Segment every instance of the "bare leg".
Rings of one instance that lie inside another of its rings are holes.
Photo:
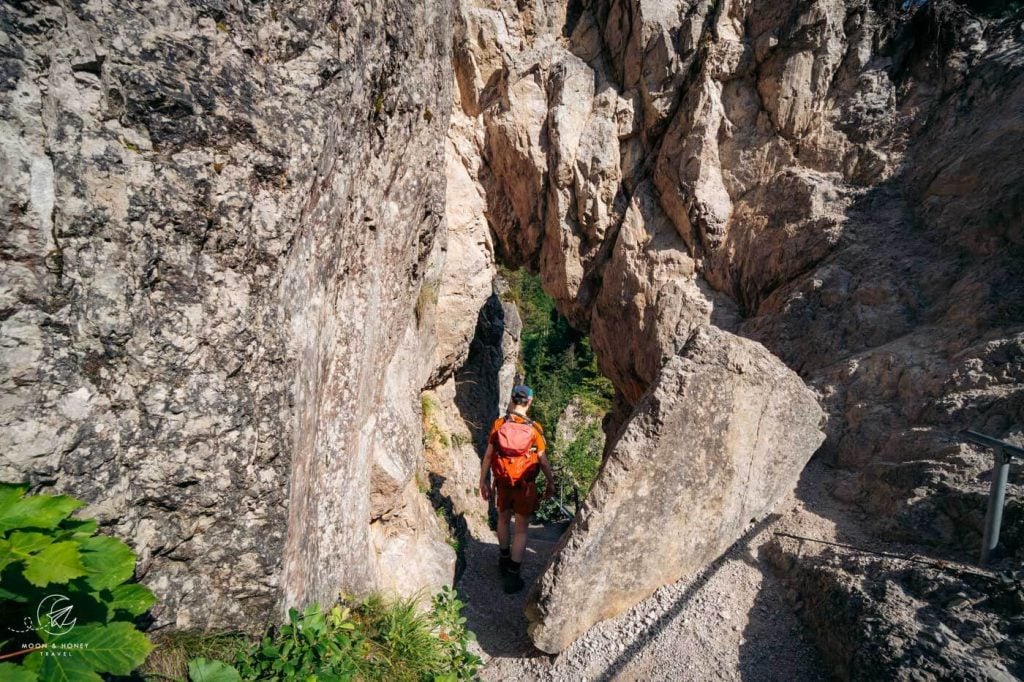
[[[515,514],[515,527],[514,536],[511,549],[511,560],[518,563],[522,561],[527,541],[529,519],[528,515]]]
[[[510,537],[510,532],[509,525],[513,514],[511,508],[504,511],[498,511],[497,532],[499,547],[504,549],[509,547]]]

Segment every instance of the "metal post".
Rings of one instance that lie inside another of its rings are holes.
[[[1014,457],[1024,458],[1024,447],[968,430],[961,433],[962,437],[969,441],[992,449],[994,454],[994,463],[980,559],[980,564],[985,564],[998,543],[1010,463]]]
[[[1003,446],[993,446],[994,458],[994,466],[986,516],[983,540],[980,558],[980,564],[984,565],[988,560],[990,553],[998,545],[1010,460],[1005,455]]]

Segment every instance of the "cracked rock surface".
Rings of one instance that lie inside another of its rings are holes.
[[[606,423],[609,453],[662,373],[699,328],[707,324],[761,343],[816,391],[827,418],[820,457],[835,469],[834,494],[859,506],[872,533],[889,541],[926,542],[937,553],[973,556],[980,541],[990,455],[963,443],[956,435],[966,427],[1013,440],[1022,437],[1023,287],[1018,273],[1024,239],[1021,194],[1024,166],[1012,150],[1020,149],[1024,67],[1020,16],[989,3],[929,2],[905,9],[897,3],[863,0],[758,3],[741,0],[602,0],[585,4],[541,2],[524,9],[502,0],[465,0],[457,6],[453,56],[460,112],[475,124],[462,127],[462,158],[474,158],[499,261],[537,270],[559,309],[577,327],[588,332],[600,366],[617,388],[616,408]],[[1018,505],[1010,501],[1005,551],[1020,557]],[[593,513],[635,493],[607,481],[605,497],[587,502]],[[534,610],[540,647],[554,650],[566,642],[543,634],[545,611]],[[658,516],[635,528],[639,538],[667,531]],[[557,591],[558,554],[541,583]],[[605,561],[598,532],[589,546],[591,562]],[[581,523],[569,533],[583,546],[587,532]],[[807,453],[793,449],[793,461],[805,462]]]
[[[796,375],[758,344],[710,327],[701,327],[678,355],[664,365],[657,380],[609,448],[597,482],[539,582],[527,608],[531,639],[542,651],[559,652],[599,620],[619,614],[663,585],[688,576],[719,556],[738,538],[751,520],[762,518],[787,493],[824,436],[818,429],[821,413],[813,395]]]
[[[433,512],[412,480],[421,445],[417,394],[433,368],[436,298],[418,296],[424,282],[440,282],[445,240],[443,143],[450,107],[449,9],[446,3],[275,2],[262,4],[94,1],[5,3],[0,10],[0,208],[4,215],[0,288],[3,400],[0,409],[0,474],[80,495],[109,531],[124,537],[140,554],[139,575],[160,597],[154,615],[158,626],[235,628],[259,627],[285,603],[334,599],[340,590],[435,588],[450,581],[455,557]]]

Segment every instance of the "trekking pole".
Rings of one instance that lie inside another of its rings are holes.
[[[963,438],[973,443],[993,449],[994,458],[992,477],[986,514],[984,531],[979,563],[985,565],[998,544],[1010,464],[1013,456],[1024,457],[1024,448],[1012,444],[971,430],[961,432]]]

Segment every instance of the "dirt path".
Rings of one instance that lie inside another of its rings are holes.
[[[467,604],[464,614],[467,618],[467,625],[476,635],[480,650],[476,652],[485,659],[518,661],[524,658],[535,657],[543,654],[534,648],[526,633],[527,622],[522,609],[530,586],[542,571],[556,543],[568,524],[553,525],[531,525],[528,544],[522,567],[522,575],[528,587],[516,594],[506,595],[503,591],[498,566],[498,546],[496,536],[469,539],[465,553],[466,565],[456,586],[462,598]]]
[[[469,626],[478,636],[478,652],[487,663],[481,673],[482,680],[783,680],[792,681],[828,679],[829,675],[790,606],[782,587],[765,562],[758,558],[758,548],[780,530],[821,538],[860,539],[838,529],[856,526],[855,513],[824,492],[834,474],[816,461],[807,467],[795,494],[778,505],[778,513],[752,529],[721,558],[694,577],[662,588],[624,614],[595,626],[559,656],[549,656],[533,648],[526,634],[526,621],[522,608],[527,590],[515,595],[503,595],[497,567],[497,546],[494,537],[471,539],[466,552],[467,565],[457,586],[468,605],[466,611]],[[543,568],[563,527],[532,527],[522,574],[531,583]]]

